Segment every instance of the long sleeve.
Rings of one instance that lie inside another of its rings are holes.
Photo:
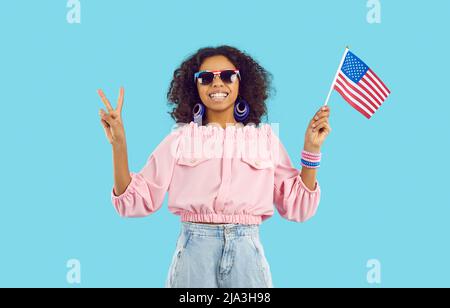
[[[163,139],[163,140],[150,155],[144,167],[138,173],[130,172],[131,180],[124,193],[118,196],[115,194],[114,187],[111,192],[111,200],[118,214],[123,217],[142,217],[147,216],[157,211],[162,205],[166,193],[170,184],[176,159],[176,153],[179,140],[177,131],[174,131]]]
[[[302,180],[300,175],[300,171],[294,167],[288,154],[284,146],[277,136],[273,135],[273,144],[276,154],[275,159],[274,198],[274,203],[280,215],[288,220],[298,222],[304,222],[314,216],[317,210],[320,200],[320,187],[317,180],[313,191],[308,189]]]

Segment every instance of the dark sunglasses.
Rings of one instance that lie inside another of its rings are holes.
[[[198,82],[203,85],[208,85],[212,83],[216,75],[219,75],[221,79],[224,83],[228,83],[230,84],[235,82],[237,78],[241,78],[239,70],[224,70],[220,71],[200,71],[194,74],[194,82]]]

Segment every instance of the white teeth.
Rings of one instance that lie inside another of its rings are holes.
[[[228,94],[226,93],[214,93],[210,94],[210,97],[213,98],[224,98],[228,96]]]

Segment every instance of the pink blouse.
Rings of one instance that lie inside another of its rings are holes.
[[[282,217],[292,221],[303,222],[315,215],[320,199],[320,186],[316,180],[314,191],[307,188],[300,177],[300,171],[294,167],[285,148],[269,124],[254,125],[230,125],[225,128],[215,125],[200,126],[193,122],[175,129],[161,142],[151,154],[142,170],[137,173],[130,172],[131,181],[123,194],[117,196],[113,188],[111,192],[112,203],[121,217],[142,217],[152,214],[161,207],[167,190],[169,192],[168,203],[169,211],[180,216],[182,221],[222,223],[258,224],[273,215],[275,206]]]

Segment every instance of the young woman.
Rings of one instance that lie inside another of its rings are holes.
[[[315,215],[320,199],[320,188],[316,179],[321,156],[321,146],[331,130],[329,123],[330,108],[323,107],[315,114],[307,126],[301,160],[301,172],[293,165],[287,152],[274,130],[269,124],[261,124],[261,117],[267,113],[265,103],[270,91],[270,74],[246,53],[229,46],[221,46],[214,48],[203,48],[184,61],[174,74],[167,96],[173,107],[171,115],[179,125],[157,146],[140,172],[129,172],[125,134],[121,116],[125,90],[121,88],[116,110],[100,89],[99,94],[108,111],[100,110],[100,115],[106,136],[112,146],[114,166],[114,186],[111,192],[112,203],[119,214],[124,217],[143,217],[155,212],[161,207],[166,192],[169,192],[168,207],[171,212],[181,217],[182,225],[166,281],[166,287],[273,287],[270,269],[259,235],[259,224],[273,215],[274,204],[281,216],[289,220],[303,222]]]

